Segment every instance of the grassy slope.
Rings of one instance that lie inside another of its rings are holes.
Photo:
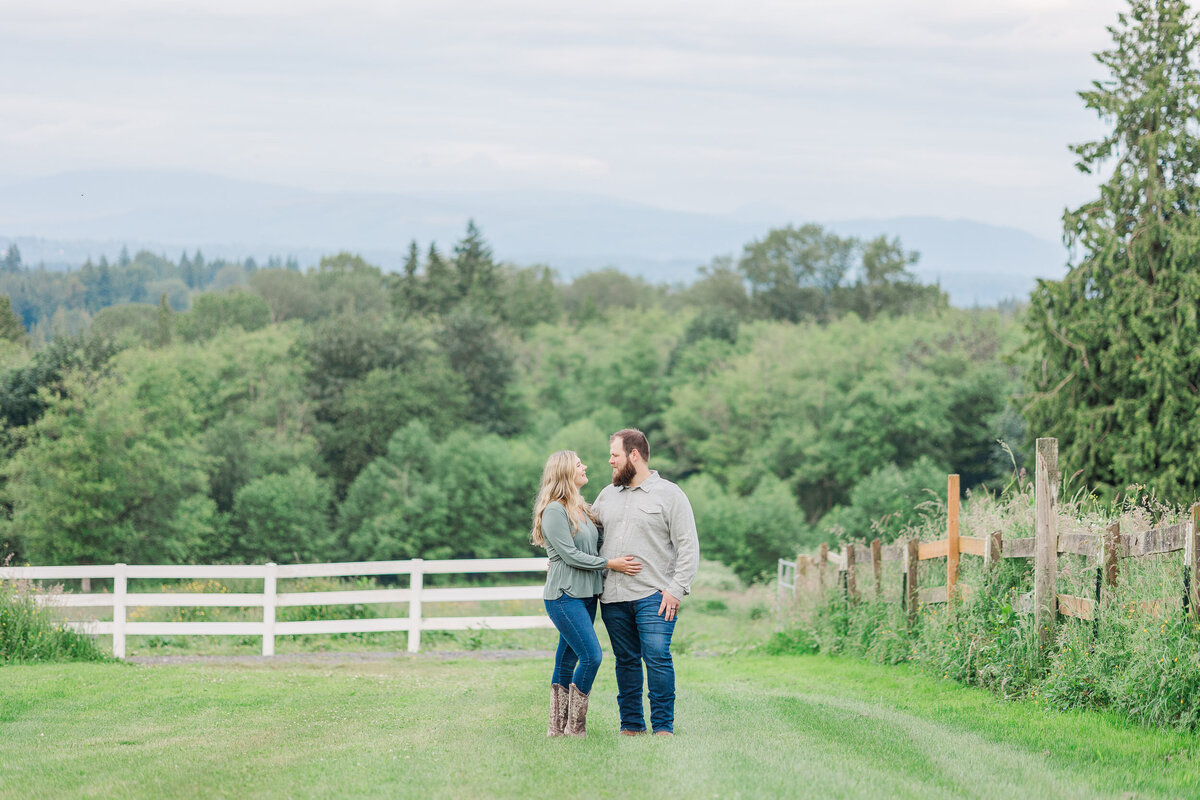
[[[678,736],[672,740],[618,737],[611,661],[606,661],[596,686],[586,741],[545,740],[544,713],[548,660],[414,658],[335,664],[138,666],[82,664],[0,668],[0,797],[59,796],[191,796],[592,797],[667,796],[692,798],[785,796],[954,798],[967,797],[1192,797],[1200,795],[1200,758],[1195,737],[1136,728],[1109,715],[1056,713],[934,679],[905,667],[880,667],[847,658],[738,656],[679,658]]]

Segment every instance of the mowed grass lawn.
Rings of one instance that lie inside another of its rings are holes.
[[[679,694],[676,738],[618,737],[612,660],[606,660],[596,685],[586,740],[545,739],[548,658],[399,656],[383,660],[185,665],[72,664],[0,667],[0,797],[13,797],[658,797],[1021,798],[1200,797],[1200,761],[1193,736],[1142,729],[1106,714],[1046,712],[1030,703],[1004,701],[901,667],[882,667],[843,658],[738,655],[678,657]]]

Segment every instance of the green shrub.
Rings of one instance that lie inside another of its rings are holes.
[[[874,599],[860,587],[861,600],[850,603],[843,584],[810,601],[795,629],[778,634],[764,647],[770,652],[825,652],[851,655],[886,664],[908,662],[944,679],[985,687],[1004,697],[1028,697],[1038,704],[1060,709],[1112,709],[1143,723],[1200,732],[1200,623],[1180,611],[1183,577],[1180,554],[1121,560],[1117,586],[1103,586],[1096,622],[1061,616],[1052,643],[1040,645],[1032,614],[1017,613],[1017,598],[1033,589],[1032,559],[1005,559],[987,571],[978,558],[962,558],[958,585],[973,589],[968,600],[922,606],[911,625],[894,589],[889,602]],[[1095,498],[1080,495],[1060,506],[1060,529],[1099,531],[1118,520],[1123,531],[1143,530],[1179,519],[1183,512],[1150,505],[1134,493],[1122,504],[1101,508]],[[964,504],[960,521],[965,535],[979,536],[998,529],[1013,537],[1031,534],[1032,505],[1027,488],[1020,488],[1003,498],[975,497]],[[1062,553],[1058,560],[1058,593],[1091,598],[1096,588],[1096,561]],[[944,582],[944,560],[920,564],[922,587]],[[933,518],[919,528],[927,541],[944,538],[944,519]]]
[[[0,581],[0,664],[63,661],[104,661],[109,659],[96,645],[90,637],[73,632],[55,621],[48,610],[38,605],[28,586],[20,582]]]

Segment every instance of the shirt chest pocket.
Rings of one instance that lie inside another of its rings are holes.
[[[650,524],[661,524],[665,517],[665,512],[663,506],[659,503],[644,502],[638,506],[638,511],[642,514],[646,515],[647,519]]]

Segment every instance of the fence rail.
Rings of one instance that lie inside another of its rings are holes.
[[[459,617],[424,617],[423,603],[469,602],[542,599],[543,584],[489,587],[423,588],[425,574],[478,574],[545,573],[548,564],[545,558],[413,560],[285,565],[125,565],[0,567],[0,579],[37,581],[111,579],[114,591],[93,593],[36,593],[38,603],[60,607],[112,608],[112,620],[68,621],[69,626],[83,633],[112,636],[114,657],[125,658],[127,635],[219,635],[262,636],[262,655],[275,654],[275,636],[284,635],[407,631],[409,652],[419,652],[421,631],[503,630],[553,627],[545,614]],[[262,622],[130,622],[127,610],[146,607],[211,607],[262,608]],[[280,607],[407,603],[409,615],[402,617],[335,620],[276,621],[276,610]],[[128,592],[129,579],[248,579],[264,581],[262,593]],[[306,592],[277,592],[278,579],[374,576],[409,576],[409,588]]]
[[[969,599],[974,587],[957,584],[959,555],[980,556],[988,567],[1005,558],[1034,558],[1034,590],[1017,598],[1016,611],[1034,614],[1039,635],[1048,641],[1059,615],[1095,621],[1104,588],[1117,586],[1119,560],[1183,551],[1183,585],[1180,599],[1164,599],[1145,605],[1148,612],[1157,613],[1173,605],[1200,617],[1200,503],[1193,506],[1190,521],[1122,534],[1117,523],[1095,533],[1058,534],[1057,497],[1059,479],[1056,439],[1038,439],[1035,485],[1035,536],[1005,539],[1000,530],[981,537],[959,536],[958,526],[959,475],[947,476],[947,538],[931,542],[910,541],[883,546],[877,538],[868,545],[847,543],[838,555],[822,544],[817,556],[800,555],[793,561],[780,558],[778,572],[780,600],[786,587],[795,598],[803,591],[831,588],[830,575],[842,585],[849,600],[859,600],[857,567],[872,563],[875,595],[881,598],[883,590],[880,562],[902,562],[902,585],[900,597],[912,621],[921,604],[950,602],[957,599]],[[1096,563],[1096,589],[1092,598],[1057,593],[1057,557],[1059,553],[1083,556]],[[918,586],[918,562],[946,558],[946,583],[928,587]]]

